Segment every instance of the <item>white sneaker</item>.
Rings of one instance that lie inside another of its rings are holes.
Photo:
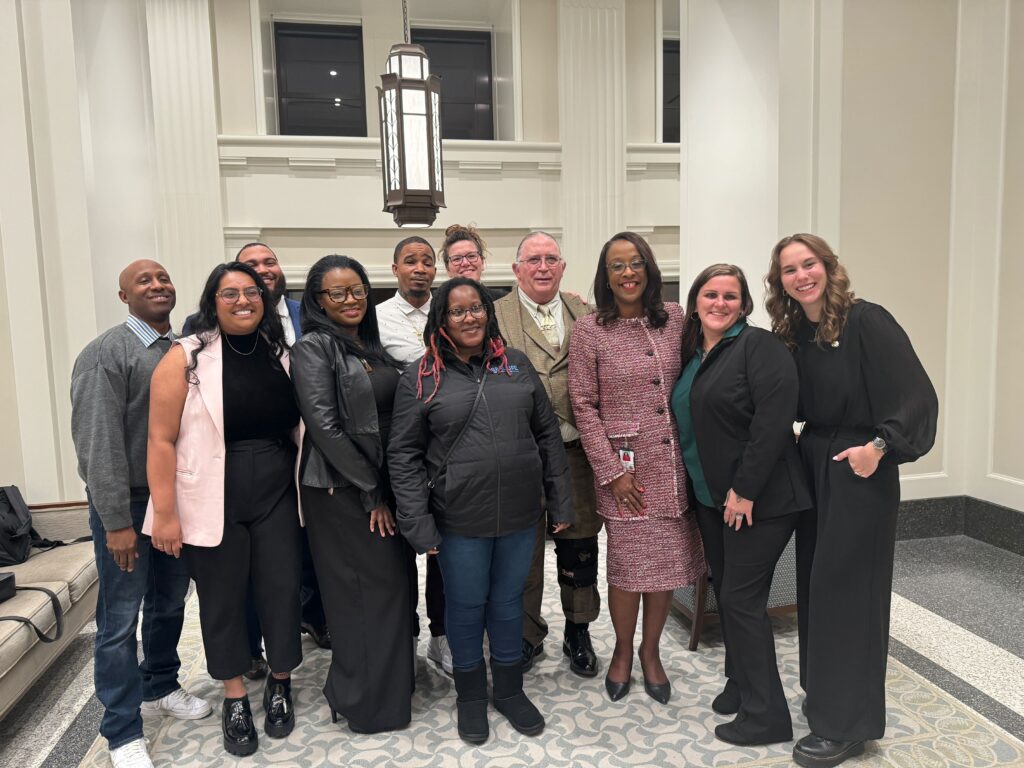
[[[155,716],[169,716],[184,720],[195,720],[204,718],[212,713],[212,707],[210,703],[203,699],[194,696],[179,688],[159,699],[141,703],[141,713],[144,717]]]
[[[153,768],[153,764],[148,753],[145,738],[139,738],[110,751],[110,758],[113,768]]]
[[[430,638],[427,651],[427,658],[439,665],[444,672],[450,676],[453,676],[453,663],[451,651],[446,635]]]

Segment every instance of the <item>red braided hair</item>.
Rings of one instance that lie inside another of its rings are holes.
[[[437,393],[440,385],[441,371],[446,369],[441,356],[437,337],[438,333],[449,344],[451,349],[456,350],[456,346],[443,327],[427,339],[427,352],[420,361],[417,379],[417,399],[422,399],[423,393],[423,379],[429,376],[434,377],[434,389],[424,402],[429,403]],[[508,361],[505,347],[500,337],[495,337],[488,340],[488,353],[485,364],[496,359],[500,361],[496,372],[504,371],[507,375],[512,376]]]

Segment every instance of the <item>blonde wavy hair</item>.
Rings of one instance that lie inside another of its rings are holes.
[[[796,346],[796,330],[806,316],[800,304],[786,293],[781,280],[781,252],[792,243],[802,243],[821,260],[826,272],[826,285],[822,315],[814,339],[820,344],[830,344],[838,340],[844,327],[851,307],[856,300],[854,292],[850,288],[849,276],[836,255],[825,240],[813,234],[799,233],[782,238],[773,248],[768,272],[764,279],[766,292],[765,305],[771,321],[772,331],[791,348]]]
[[[462,241],[470,241],[475,245],[481,256],[481,261],[486,260],[486,245],[478,230],[472,225],[451,224],[445,231],[445,238],[440,251],[444,265],[448,265],[449,260],[448,250],[456,243]]]

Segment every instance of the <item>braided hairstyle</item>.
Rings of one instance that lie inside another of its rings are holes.
[[[449,295],[455,288],[466,286],[475,290],[487,315],[484,349],[485,365],[492,360],[499,360],[498,370],[511,375],[507,358],[505,341],[500,332],[496,317],[493,301],[481,284],[474,280],[464,277],[455,277],[442,284],[433,298],[424,332],[425,353],[420,361],[417,373],[417,399],[423,399],[423,380],[428,377],[434,377],[434,389],[424,402],[430,402],[439,390],[441,382],[441,372],[447,369],[444,360],[445,355],[457,355],[457,346],[447,332]]]

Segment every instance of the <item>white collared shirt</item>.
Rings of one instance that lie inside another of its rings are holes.
[[[296,336],[294,327],[289,309],[285,296],[282,295],[277,305],[277,311],[281,319],[284,330],[286,347],[291,348],[296,340]]]
[[[562,301],[559,293],[556,293],[555,297],[549,302],[543,306],[550,311],[555,323],[560,346],[564,344],[565,336],[565,326],[562,309]],[[521,288],[517,288],[519,299],[523,305],[537,324],[538,328],[542,328],[543,316],[539,308],[540,306],[526,295]]]
[[[421,307],[414,307],[397,291],[395,296],[377,305],[376,310],[381,343],[386,351],[393,357],[404,364],[408,364],[420,358],[424,353],[423,333],[431,306],[432,297]]]

